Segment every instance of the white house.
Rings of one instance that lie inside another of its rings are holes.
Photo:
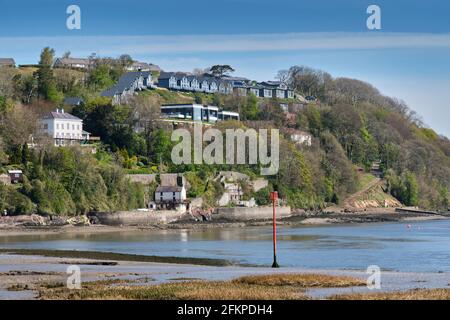
[[[187,200],[186,183],[185,179],[182,175],[174,174],[161,174],[160,177],[161,184],[157,188],[154,196],[155,202],[157,209],[164,210],[170,210],[174,209],[180,211],[186,211],[187,207]]]
[[[158,209],[174,209],[182,211],[186,211],[186,202],[187,198],[185,185],[181,186],[158,186],[155,192],[155,202]]]
[[[129,66],[126,69],[129,71],[146,71],[157,72],[161,72],[161,68],[158,66],[154,64],[143,62],[137,61],[133,61],[133,63]]]
[[[54,64],[54,67],[59,68],[71,68],[88,69],[88,68],[93,66],[94,64],[94,60],[82,58],[57,58]]]
[[[161,203],[165,202],[172,203],[178,203],[182,202],[187,199],[186,198],[186,190],[184,186],[158,186],[155,192],[155,199],[156,203]]]
[[[70,114],[65,112],[64,109],[55,109],[57,110],[46,115],[41,119],[43,132],[48,134],[49,136],[53,138],[55,142],[55,146],[62,146],[69,145],[80,144],[85,141],[89,140],[90,133],[83,131],[83,121],[79,118]]]

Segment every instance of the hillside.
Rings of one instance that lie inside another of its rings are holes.
[[[175,143],[170,140],[172,127],[159,121],[160,104],[193,102],[213,104],[225,109],[240,112],[242,122],[223,122],[216,125],[217,129],[236,128],[280,128],[283,135],[280,142],[280,168],[276,175],[268,177],[269,186],[261,191],[244,195],[256,199],[259,204],[267,204],[270,191],[277,190],[281,198],[294,208],[318,209],[336,205],[350,205],[354,206],[383,204],[417,206],[429,209],[447,209],[450,183],[450,141],[424,125],[418,116],[402,102],[382,95],[376,88],[359,80],[333,77],[325,72],[297,66],[282,72],[285,80],[298,94],[317,97],[317,102],[305,105],[299,104],[285,113],[279,104],[286,101],[275,99],[259,99],[254,96],[190,94],[158,90],[143,91],[126,105],[112,105],[110,100],[99,96],[99,92],[115,83],[123,70],[123,66],[100,63],[84,75],[70,70],[57,70],[43,64],[31,73],[10,69],[0,73],[0,174],[12,168],[24,170],[25,182],[17,186],[0,186],[0,209],[16,213],[69,214],[93,211],[128,209],[143,206],[143,199],[152,197],[152,189],[131,183],[124,178],[125,172],[146,173],[178,172],[187,174],[194,189],[190,194],[204,197],[206,206],[213,206],[220,195],[221,186],[207,182],[221,170],[241,171],[252,177],[259,176],[259,167],[254,165],[174,165],[171,160],[171,150]],[[96,155],[84,152],[78,148],[53,148],[43,136],[39,138],[37,117],[46,107],[58,105],[63,98],[80,94],[85,98],[86,104],[74,108],[71,112],[83,120],[85,130],[102,139]],[[294,144],[288,130],[297,130],[312,135],[311,145]],[[379,165],[380,182],[371,181],[369,173],[374,162]],[[40,148],[28,148],[30,134],[35,136]],[[51,54],[51,50],[43,50],[43,56]],[[143,130],[135,130],[139,124]]]

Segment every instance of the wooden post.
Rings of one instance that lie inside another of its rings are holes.
[[[272,268],[279,268],[279,266],[277,262],[277,248],[276,241],[277,237],[276,230],[276,203],[278,199],[278,194],[275,190],[275,192],[271,192],[271,198],[273,206],[273,261]]]

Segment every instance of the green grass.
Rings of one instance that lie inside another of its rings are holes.
[[[351,294],[335,295],[329,298],[335,300],[450,300],[450,289],[415,289],[407,291],[388,292],[374,293],[361,293]]]
[[[164,90],[156,89],[158,90],[148,90],[138,93],[141,95],[147,97],[155,96],[161,99],[161,104],[173,104],[186,103],[190,103],[194,102],[194,96],[186,93]]]
[[[369,173],[360,173],[359,176],[358,191],[364,190],[369,184],[373,182],[376,178],[375,176]]]
[[[295,300],[310,299],[304,293],[307,288],[314,287],[348,287],[364,285],[364,281],[355,278],[317,274],[268,274],[270,275],[248,276],[239,278],[229,281],[199,281],[175,282],[145,286],[127,285],[122,282],[98,282],[85,283],[81,290],[69,290],[65,288],[56,288],[40,287],[39,292],[40,299],[105,299],[109,300],[126,299],[149,300]]]

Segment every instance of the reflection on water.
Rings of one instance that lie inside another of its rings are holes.
[[[335,268],[364,269],[369,265],[375,264],[384,269],[391,269],[403,271],[450,271],[450,220],[437,220],[439,221],[417,222],[410,227],[403,223],[371,224],[344,226],[300,227],[279,227],[278,252],[280,263],[285,266],[295,266],[309,268]],[[201,257],[227,259],[250,264],[270,265],[272,257],[272,231],[270,227],[194,230],[169,230],[122,232],[98,234],[55,234],[0,237],[0,247],[32,248],[45,249],[104,251],[135,254],[190,257]]]

